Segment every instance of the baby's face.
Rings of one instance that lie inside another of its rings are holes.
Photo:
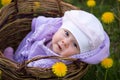
[[[80,49],[78,44],[76,40],[72,34],[72,33],[65,29],[60,28],[54,35],[52,39],[52,50],[56,53],[63,57],[67,57],[71,56],[75,54],[79,54],[80,53]]]

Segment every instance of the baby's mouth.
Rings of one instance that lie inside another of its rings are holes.
[[[59,49],[62,50],[61,46],[58,44]]]

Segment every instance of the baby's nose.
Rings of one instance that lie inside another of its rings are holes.
[[[64,48],[68,48],[69,44],[67,41],[63,40],[62,39],[62,44],[66,47]]]

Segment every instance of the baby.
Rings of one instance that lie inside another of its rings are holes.
[[[110,43],[109,38],[103,28],[101,23],[100,22],[95,16],[90,13],[80,10],[69,10],[71,11],[66,11],[63,17],[61,18],[56,18],[40,16],[36,18],[35,17],[32,21],[31,33],[30,31],[27,36],[23,39],[18,48],[15,52],[15,55],[13,55],[14,51],[12,47],[9,47],[4,50],[4,55],[8,58],[14,61],[16,61],[20,63],[26,60],[32,59],[33,57],[40,56],[55,56],[68,57],[75,58],[79,59],[79,60],[89,64],[96,64],[98,63],[105,58],[109,56],[109,45]],[[50,67],[56,62],[60,61],[61,60],[49,59],[43,59],[39,60],[29,63],[28,66],[35,67],[41,67],[46,68]],[[66,64],[70,62],[65,61]]]

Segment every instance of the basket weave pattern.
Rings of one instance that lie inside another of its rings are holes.
[[[64,12],[67,10],[78,9],[78,8],[70,4],[64,2],[60,0],[14,0],[8,5],[3,7],[0,12],[0,52],[0,71],[1,69],[3,73],[2,76],[3,80],[41,80],[57,80],[58,78],[58,77],[54,75],[51,69],[52,68],[41,68],[29,67],[25,66],[30,62],[36,60],[37,59],[34,59],[24,62],[26,63],[20,64],[19,64],[8,59],[4,57],[4,56],[2,53],[5,48],[9,46],[14,47],[12,48],[16,49],[21,41],[27,34],[30,30],[32,18],[38,16],[42,15],[43,16],[49,16],[54,17],[63,16]],[[67,64],[68,70],[67,75],[64,77],[58,79],[62,80],[80,80],[81,77],[87,72],[88,68],[88,64],[81,62],[73,61],[73,63],[68,65]],[[46,57],[42,57],[36,58],[39,59],[50,58],[61,59],[58,57],[53,56],[50,56]]]

